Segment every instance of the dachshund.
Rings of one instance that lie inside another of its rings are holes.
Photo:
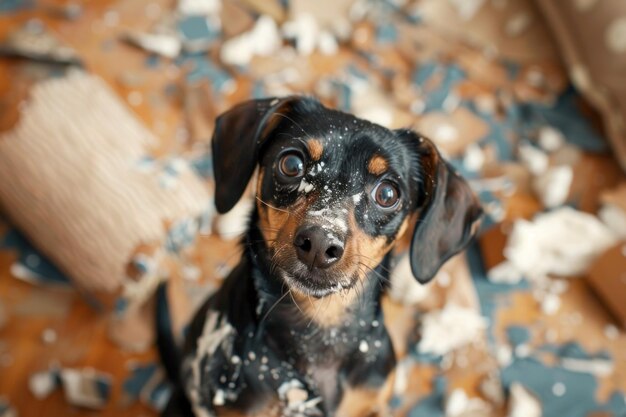
[[[216,211],[226,213],[240,200],[257,168],[256,201],[243,242],[244,256],[219,288],[200,308],[187,328],[184,346],[178,351],[161,329],[157,341],[169,375],[177,388],[164,412],[164,416],[318,416],[359,417],[385,415],[392,388],[396,356],[385,325],[380,299],[388,287],[394,246],[405,235],[411,239],[409,252],[412,274],[421,284],[430,281],[444,262],[463,249],[473,238],[483,210],[466,181],[443,159],[433,143],[410,129],[391,130],[339,111],[326,108],[314,98],[291,96],[245,101],[218,117],[212,140]]]

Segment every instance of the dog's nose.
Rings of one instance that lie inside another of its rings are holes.
[[[294,241],[298,258],[310,268],[317,267],[323,269],[329,267],[341,259],[344,252],[344,243],[335,235],[319,226],[305,226],[300,228],[296,234]]]

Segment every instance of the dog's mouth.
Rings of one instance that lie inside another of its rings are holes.
[[[340,293],[354,287],[358,281],[358,277],[356,273],[347,274],[316,269],[310,270],[302,265],[296,265],[295,267],[289,268],[277,267],[280,276],[289,288],[297,291],[305,295],[320,298],[333,294]]]

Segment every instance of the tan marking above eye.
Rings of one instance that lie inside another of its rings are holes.
[[[320,160],[323,153],[323,147],[322,142],[318,139],[309,139],[307,142],[307,146],[310,156],[314,161],[318,161]]]
[[[376,153],[369,161],[367,168],[368,172],[374,175],[380,175],[388,170],[388,163],[386,159]]]

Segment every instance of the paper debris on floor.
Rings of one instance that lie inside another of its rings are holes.
[[[75,50],[63,43],[38,20],[32,20],[27,23],[19,30],[12,32],[4,41],[0,41],[0,56],[16,56],[44,62],[53,63],[75,65],[82,65],[82,61]]]
[[[422,320],[422,337],[419,343],[418,348],[419,352],[424,353],[430,353],[436,355],[443,355],[456,349],[478,340],[480,336],[487,326],[486,320],[476,311],[451,304],[446,306],[441,310],[437,310],[424,316]]]
[[[91,409],[103,409],[107,404],[111,394],[112,377],[108,374],[102,373],[91,368],[74,369],[70,368],[64,368],[60,370],[60,376],[66,401],[70,404]]]

